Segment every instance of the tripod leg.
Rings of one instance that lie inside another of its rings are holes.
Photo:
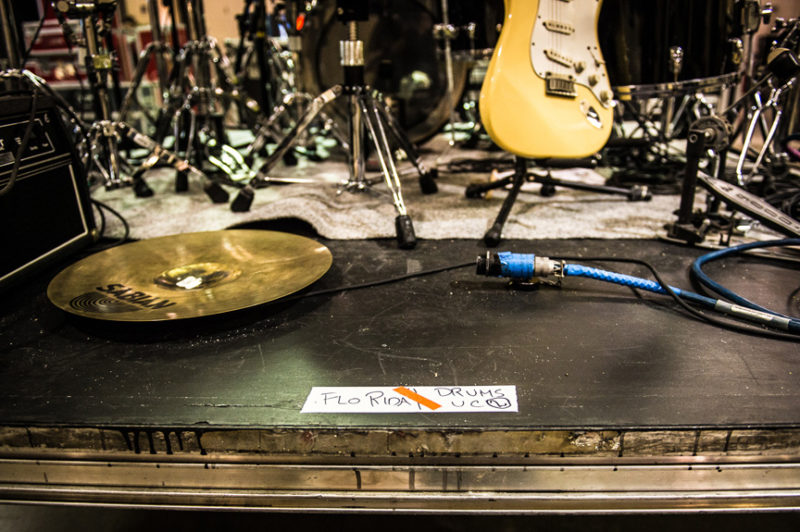
[[[527,160],[520,157],[516,157],[515,162],[515,169],[512,188],[510,189],[492,226],[486,233],[483,238],[485,244],[490,247],[494,247],[498,245],[501,240],[501,235],[503,227],[518,195],[520,189],[525,180],[527,171]]]
[[[235,212],[244,212],[249,210],[255,194],[255,187],[260,181],[267,182],[266,175],[292,146],[320,112],[324,106],[334,100],[342,93],[342,88],[339,84],[325,91],[314,99],[290,132],[285,136],[259,170],[257,175],[246,186],[241,189],[232,203],[230,208]]]
[[[195,176],[205,181],[204,188],[205,192],[214,203],[224,203],[228,201],[228,193],[217,183],[211,180],[205,173],[193,166],[186,160],[181,158],[173,152],[165,148],[150,138],[144,135],[126,123],[118,122],[114,124],[120,135],[125,136],[139,146],[151,150],[150,157],[133,173],[134,179],[140,179],[145,172],[155,166],[158,161],[162,161],[174,168],[181,174]]]
[[[138,61],[130,86],[122,102],[120,109],[120,120],[124,121],[131,106],[132,102],[136,100],[136,93],[146,72],[148,66],[152,55],[155,53],[156,43],[151,42],[140,55]]]
[[[349,126],[349,138],[351,149],[349,153],[349,179],[347,186],[353,188],[362,189],[366,187],[365,178],[365,162],[366,156],[363,143],[365,122],[369,125],[368,119],[362,122],[362,102],[358,94],[350,94],[348,105],[350,117]],[[365,113],[364,118],[368,118]]]
[[[169,132],[170,125],[179,109],[183,104],[185,98],[182,86],[186,70],[186,66],[191,56],[191,52],[189,48],[184,48],[178,56],[173,67],[168,94],[168,100],[159,112],[156,122],[156,128],[154,139],[157,143],[162,144],[167,136]],[[178,140],[176,136],[176,146]]]
[[[396,231],[399,247],[407,250],[416,246],[416,239],[411,219],[407,212],[403,198],[400,181],[386,133],[377,105],[369,98],[365,96],[359,100],[369,135],[375,146],[376,150],[386,183],[392,194],[393,202],[398,213],[395,222]]]
[[[274,167],[288,149],[290,149],[301,133],[305,131],[311,123],[321,111],[323,107],[337,98],[342,92],[342,87],[337,85],[325,91],[314,99],[289,133],[283,139],[278,145],[275,150],[265,162],[259,170],[259,174],[265,174]]]
[[[773,122],[763,142],[763,145],[754,163],[750,173],[745,181],[750,181],[756,174],[767,152],[771,149],[774,138],[784,110],[779,106],[775,106],[775,110]]]
[[[278,126],[280,120],[287,111],[287,106],[281,103],[266,120],[259,120],[255,137],[247,147],[244,154],[245,159],[250,165],[257,154],[263,150],[269,139],[277,139],[281,137],[281,132]]]
[[[386,108],[383,104],[370,97],[373,102],[379,111],[381,116],[387,125],[391,133],[409,157],[410,161],[416,169],[419,175],[419,182],[421,190],[424,194],[430,194],[438,191],[438,187],[435,180],[437,176],[437,169],[427,169],[422,161],[417,149],[402,130],[394,117]]]

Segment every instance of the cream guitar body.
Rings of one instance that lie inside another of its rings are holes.
[[[597,24],[602,0],[505,0],[505,20],[482,87],[479,100],[481,119],[492,140],[506,151],[525,158],[575,158],[589,156],[601,149],[609,137],[613,120],[612,93],[597,37]]]

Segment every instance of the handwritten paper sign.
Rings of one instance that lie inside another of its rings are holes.
[[[516,386],[503,385],[501,386],[420,386],[368,387],[313,387],[309,394],[301,411],[303,413],[420,413],[509,412],[518,412]]]

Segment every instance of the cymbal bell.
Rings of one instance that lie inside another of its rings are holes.
[[[87,257],[61,271],[49,284],[47,294],[52,303],[70,313],[94,319],[130,322],[163,321],[213,315],[243,309],[279,299],[305,288],[323,276],[332,265],[332,256],[327,247],[311,239],[287,233],[258,230],[224,230],[181,234],[139,241],[117,246]]]

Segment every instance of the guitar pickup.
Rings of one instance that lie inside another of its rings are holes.
[[[545,56],[550,60],[554,62],[573,69],[575,62],[570,58],[554,50],[550,49],[545,49],[544,52]]]
[[[548,31],[569,35],[573,34],[575,30],[574,26],[568,23],[552,20],[546,20],[543,24]]]
[[[575,81],[572,76],[556,74],[548,72],[545,75],[545,91],[547,95],[571,98],[577,98],[577,92],[575,86]]]

